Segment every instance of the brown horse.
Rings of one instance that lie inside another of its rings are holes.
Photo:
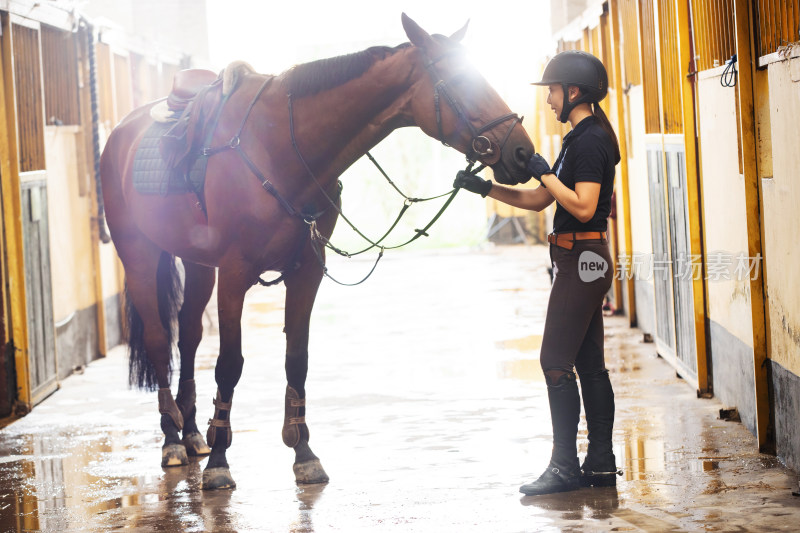
[[[467,155],[469,160],[490,165],[497,181],[513,185],[528,180],[524,165],[535,150],[519,119],[465,59],[460,42],[467,26],[452,36],[430,35],[404,14],[401,19],[410,42],[394,48],[376,47],[349,55],[300,65],[272,78],[242,67],[235,69],[239,79],[223,103],[202,157],[207,157],[205,186],[199,194],[143,195],[133,186],[132,169],[137,146],[152,123],[151,104],[133,111],[110,135],[101,159],[102,184],[109,229],[125,270],[128,301],[131,384],[157,391],[163,434],[162,466],[187,464],[187,455],[211,454],[203,475],[204,489],[235,487],[225,455],[231,441],[230,413],[233,393],[243,368],[240,322],[245,294],[265,271],[281,272],[286,288],[285,320],[287,385],[282,440],[296,452],[294,471],[298,483],[323,483],[329,479],[308,444],[309,434],[304,415],[310,314],[324,270],[321,242],[332,234],[338,215],[338,176],[397,127],[413,126]],[[207,435],[209,450],[198,430],[195,419],[194,356],[202,335],[202,315],[215,283],[215,267],[218,271],[218,300],[220,347],[215,373],[218,389]],[[173,313],[177,313],[180,383],[175,399],[170,391]],[[177,310],[181,282],[174,259],[177,255],[184,262],[183,301]]]

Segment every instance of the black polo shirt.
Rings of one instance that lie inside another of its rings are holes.
[[[557,233],[562,232],[607,231],[607,219],[611,211],[611,199],[614,187],[615,166],[619,161],[616,148],[613,141],[593,115],[584,119],[565,135],[560,153],[552,168],[561,182],[574,192],[576,183],[584,181],[600,183],[601,187],[596,211],[591,220],[585,223],[579,221],[562,206],[557,203],[552,230]]]

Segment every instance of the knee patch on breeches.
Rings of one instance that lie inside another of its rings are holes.
[[[551,369],[547,370],[544,370],[545,380],[548,387],[556,387],[576,382],[576,375],[574,372],[561,369]]]

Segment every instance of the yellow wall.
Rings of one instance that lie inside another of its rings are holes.
[[[54,318],[57,323],[74,312],[94,305],[94,269],[91,252],[91,213],[90,196],[79,191],[79,175],[87,170],[77,157],[77,147],[83,147],[83,138],[77,126],[47,126],[45,130],[46,164],[48,171],[48,208],[54,308]]]
[[[99,256],[102,275],[102,296],[104,300],[124,291],[124,272],[114,246],[112,243],[103,244],[99,243],[100,249]],[[99,135],[100,151],[103,151],[106,142],[112,130],[101,123],[99,126]]]
[[[800,375],[800,285],[797,274],[797,267],[800,263],[800,240],[798,236],[800,225],[800,145],[800,56],[772,63],[768,66],[769,84],[769,100],[771,108],[771,127],[773,178],[762,178],[764,229],[765,278],[770,329],[768,333],[769,353],[771,359],[796,375]]]
[[[699,73],[697,105],[701,110],[698,121],[700,144],[699,152],[704,220],[706,261],[710,268],[707,284],[708,317],[720,325],[748,346],[753,348],[753,335],[749,277],[745,274],[737,275],[735,271],[741,259],[743,266],[749,266],[744,178],[739,168],[738,129],[736,110],[736,89],[720,86],[720,76],[724,68],[718,68]],[[716,265],[722,266],[729,257],[734,261],[726,267],[731,269],[729,279],[714,270]]]
[[[625,226],[624,209],[624,193],[622,185],[622,165],[618,164],[615,169],[615,181],[614,188],[616,195],[616,228],[617,233],[615,245],[617,256],[624,255],[628,255],[632,252],[626,249],[625,235],[628,230]],[[619,138],[621,130],[617,119],[619,115],[619,111],[617,107],[617,96],[615,88],[610,88],[607,98],[609,101],[609,110],[608,117],[612,125],[614,130]],[[612,230],[611,225],[608,230]],[[613,258],[617,260],[618,256]]]
[[[121,264],[113,244],[100,244],[100,257],[102,273],[102,292],[104,300],[121,292],[124,286],[124,276]]]
[[[645,142],[645,124],[643,90],[642,85],[631,87],[628,93],[628,104],[627,111],[629,119],[628,132],[629,189],[631,214],[632,253],[643,254],[652,254],[652,242],[647,164]],[[649,281],[652,285],[652,276]]]
[[[48,206],[54,311],[54,319],[57,324],[71,314],[91,307],[96,303],[103,305],[106,300],[120,293],[123,287],[123,275],[117,254],[112,244],[96,244],[92,237],[93,196],[90,189],[95,186],[89,162],[79,157],[85,141],[78,126],[47,126],[45,132],[45,137],[48,174]],[[102,275],[102,302],[97,302],[95,279],[97,273],[91,247],[100,245],[100,264]]]

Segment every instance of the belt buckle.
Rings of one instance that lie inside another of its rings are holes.
[[[574,233],[564,233],[560,234],[554,234],[554,244],[559,247],[563,248],[567,250],[572,250],[574,246],[575,237]],[[569,236],[572,235],[572,238]]]

